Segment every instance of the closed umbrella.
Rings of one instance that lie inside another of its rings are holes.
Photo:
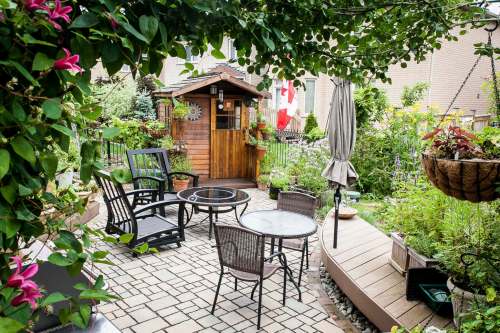
[[[333,248],[337,248],[337,237],[339,208],[341,200],[340,188],[350,185],[357,179],[358,175],[349,160],[354,149],[356,138],[356,119],[355,110],[352,93],[352,85],[350,81],[334,77],[333,82],[335,86],[332,97],[327,127],[329,143],[331,152],[331,159],[322,174],[331,184],[336,185],[336,190],[334,195],[335,211],[334,238]]]

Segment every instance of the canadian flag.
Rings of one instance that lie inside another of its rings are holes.
[[[284,80],[283,79],[280,94],[280,103],[278,112],[277,123],[277,129],[281,130],[285,129],[290,121],[296,113],[298,105],[296,90],[295,89],[292,81]]]

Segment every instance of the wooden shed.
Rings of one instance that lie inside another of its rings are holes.
[[[248,144],[248,140],[250,120],[250,106],[256,102],[260,103],[265,98],[270,98],[270,93],[258,91],[256,87],[244,81],[238,71],[226,66],[218,66],[211,72],[184,80],[175,85],[169,86],[154,93],[155,97],[159,98],[158,109],[159,119],[166,121],[175,140],[185,148],[194,170],[200,177],[202,182],[209,183],[215,180],[254,180],[258,171],[258,165],[255,154],[255,147]],[[171,120],[171,103],[165,103],[165,99],[174,98],[188,103],[191,109],[187,119],[182,121]],[[232,184],[229,181],[224,184]]]

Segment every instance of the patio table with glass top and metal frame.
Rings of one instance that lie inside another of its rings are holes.
[[[283,248],[283,239],[292,239],[303,238],[314,234],[317,229],[317,225],[311,217],[297,213],[283,210],[276,209],[274,210],[261,210],[252,212],[242,215],[239,221],[240,225],[246,228],[259,233],[267,237],[278,239],[278,252],[281,252]],[[293,279],[292,270],[287,265],[286,272],[292,282],[298,291],[299,301],[302,301],[300,285]],[[254,285],[254,290],[258,286]],[[273,245],[272,251],[275,249]],[[281,263],[282,258],[279,258]]]
[[[209,225],[209,239],[211,239],[213,226],[213,217],[215,213],[215,220],[218,221],[218,215],[222,213],[228,213],[234,211],[235,217],[239,221],[240,216],[244,213],[247,208],[250,197],[247,193],[241,190],[225,187],[193,187],[181,191],[177,193],[177,197],[181,200],[194,205],[198,207],[198,212],[208,213]],[[242,211],[238,214],[237,206],[244,205]],[[202,223],[205,219],[199,222]],[[201,207],[208,207],[206,208],[199,208]]]

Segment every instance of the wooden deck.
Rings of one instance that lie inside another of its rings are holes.
[[[405,293],[405,278],[396,271],[388,262],[391,250],[392,242],[390,238],[373,226],[356,216],[353,220],[339,220],[338,243],[337,249],[333,249],[333,218],[330,212],[323,225],[320,235],[322,260],[326,268],[337,284],[363,314],[382,331],[390,331],[391,327],[395,325],[403,326],[409,329],[419,324],[442,328],[453,325],[451,320],[435,315],[424,303],[416,301],[407,301]]]
[[[241,178],[230,178],[228,179],[208,179],[200,180],[200,186],[217,186],[234,188],[239,189],[252,188],[256,188],[257,184],[253,181],[251,179]]]

